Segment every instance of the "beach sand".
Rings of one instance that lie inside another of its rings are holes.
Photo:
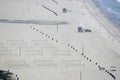
[[[55,25],[42,25],[28,24],[24,24],[0,23],[0,69],[9,70],[13,72],[19,76],[20,80],[34,80],[32,79],[38,80],[42,79],[43,80],[95,80],[112,80],[114,79],[110,74],[105,71],[106,70],[113,74],[116,78],[116,80],[120,79],[120,44],[118,38],[115,38],[112,34],[116,34],[116,32],[110,32],[116,30],[113,25],[108,22],[100,12],[98,8],[89,0],[65,0],[67,1],[59,0],[57,5],[53,0],[20,0],[22,1],[14,0],[10,0],[12,1],[7,0],[3,1],[0,2],[0,19],[21,20],[28,20],[61,21],[65,21],[69,24]],[[78,32],[77,27],[83,27],[81,28],[93,30],[91,32]],[[58,14],[58,17],[52,12],[48,10],[41,6],[42,4]],[[62,8],[67,8],[69,11],[66,13],[62,13]],[[99,68],[105,68],[105,70],[101,69]],[[111,68],[113,66],[116,68]],[[107,30],[110,28],[111,30]],[[115,70],[117,71],[110,71]]]

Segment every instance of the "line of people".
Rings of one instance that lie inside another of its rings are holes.
[[[101,67],[100,64],[99,66],[97,62],[95,63],[97,67],[98,67],[100,71],[102,70],[109,74],[114,80],[116,79],[116,77],[106,69],[104,68],[106,67]],[[85,53],[81,53],[81,57],[82,56],[88,60],[90,61],[88,62],[92,62],[92,60],[86,56],[83,54]],[[77,52],[78,50],[69,44],[68,45],[68,46]]]
[[[96,61],[95,64],[101,72],[101,70],[102,70],[109,74],[114,80],[117,78],[104,67],[101,67]],[[92,59],[88,58],[82,51],[81,56],[83,57],[90,62],[92,62]],[[66,45],[76,52],[78,52],[78,50],[70,44]],[[40,34],[44,35],[49,38],[51,38],[51,40],[54,40],[54,38],[52,38],[48,35],[44,33],[41,31],[40,32]],[[39,31],[39,30],[34,27],[31,26],[32,29],[38,31]],[[59,40],[55,40],[56,44],[58,41]]]

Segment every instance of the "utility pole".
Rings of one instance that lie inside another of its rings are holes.
[[[19,47],[19,56],[21,56],[21,47]]]
[[[82,80],[82,72],[80,70],[80,80]]]
[[[58,24],[56,24],[57,28],[56,26],[57,29],[57,33],[58,31]]]
[[[82,47],[82,53],[84,53],[84,44]]]

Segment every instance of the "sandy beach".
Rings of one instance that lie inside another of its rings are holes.
[[[91,13],[95,18],[101,25],[101,26],[105,28],[109,34],[115,38],[118,42],[120,41],[119,34],[120,31],[119,30],[112,22],[110,19],[108,19],[101,9],[96,5],[93,4],[97,4],[95,1],[96,0],[91,1],[85,1],[89,3],[88,4],[91,4],[93,6],[91,7],[90,8],[89,5],[87,8],[87,4],[86,5],[87,9],[88,7],[89,13],[90,11]],[[94,9],[89,9],[92,8]],[[92,13],[93,11],[94,13]],[[94,12],[94,11],[95,11],[96,12]],[[99,17],[98,18],[98,16],[99,16]]]
[[[1,0],[0,3],[0,40],[0,70],[9,70],[13,72],[19,76],[20,80],[34,80],[32,79],[39,80],[80,80],[119,80],[120,78],[120,41],[119,37],[115,36],[119,36],[118,32],[111,23],[107,21],[105,17],[95,5],[89,0],[64,0],[66,1],[60,0],[19,0],[21,1],[15,0],[4,0],[6,1]],[[78,32],[78,27],[82,27],[84,30],[88,29],[92,32]],[[46,21],[41,24],[31,24],[36,22],[34,21]],[[63,13],[62,8],[67,8],[67,12]],[[67,22],[67,24],[59,24],[59,22]],[[16,20],[20,20],[16,24]],[[26,21],[23,25],[23,21]],[[31,23],[31,19],[33,22]]]

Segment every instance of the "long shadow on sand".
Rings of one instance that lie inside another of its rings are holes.
[[[49,21],[45,20],[47,21],[35,20],[16,20],[4,19],[0,19],[0,23],[11,23],[24,24],[30,24],[43,25],[64,25],[69,23],[65,21]]]

